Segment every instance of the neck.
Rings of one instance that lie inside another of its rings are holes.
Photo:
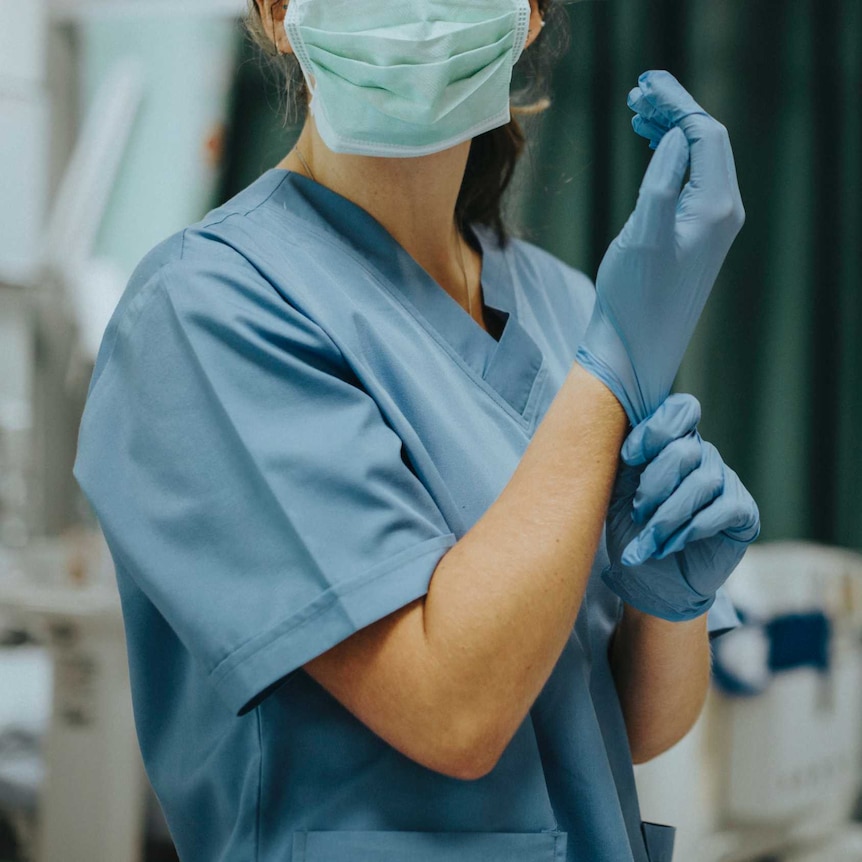
[[[413,158],[385,158],[337,154],[328,149],[318,135],[313,119],[310,115],[297,144],[317,181],[364,209],[383,225],[399,244],[449,293],[466,308],[468,303],[457,243],[462,241],[455,232],[455,209],[470,149],[469,142],[432,155]],[[472,296],[478,289],[478,268],[475,252],[464,242],[461,249]],[[308,173],[295,153],[291,152],[278,166],[304,174]]]

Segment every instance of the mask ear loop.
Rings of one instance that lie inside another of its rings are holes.
[[[311,97],[309,102],[308,109],[312,116],[315,116],[316,88],[313,83],[314,79],[312,72],[310,60],[300,33],[299,22],[299,8],[302,0],[294,0],[283,5],[286,12],[284,21],[285,31],[304,75],[307,87]]]

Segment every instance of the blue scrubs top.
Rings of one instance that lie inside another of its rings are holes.
[[[461,781],[420,766],[376,736],[300,667],[361,628],[426,594],[435,565],[502,492],[570,368],[595,299],[591,281],[542,250],[517,239],[502,250],[488,230],[473,229],[483,255],[482,287],[486,304],[504,327],[499,341],[479,326],[365,210],[301,175],[274,168],[205,219],[161,243],[140,262],[104,335],[81,424],[74,474],[101,523],[115,564],[124,611],[136,723],[145,764],[183,862],[669,862],[673,829],[641,823],[624,723],[606,653],[622,604],[599,577],[608,557],[602,542],[579,616],[553,673],[493,772],[477,781]],[[723,599],[710,613],[713,631],[734,624],[734,613]]]

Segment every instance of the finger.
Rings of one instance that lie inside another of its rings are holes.
[[[637,114],[632,119],[632,125],[635,132],[639,135],[649,140],[651,149],[655,150],[660,142],[671,126],[665,122],[649,119],[654,113],[650,105],[645,103],[642,90],[638,86],[628,94],[627,104]],[[647,116],[640,112],[640,108],[646,112]]]
[[[744,220],[744,213],[733,154],[727,129],[712,118],[699,115],[687,118],[682,126],[691,147],[691,175],[680,201],[680,211],[683,217],[695,218],[707,224],[724,221],[737,223],[740,228]]]
[[[760,519],[759,510],[753,497],[732,469],[725,465],[725,491],[723,495],[733,501],[737,518],[736,523],[725,527],[723,531],[732,537],[747,542],[754,541],[760,533]]]
[[[681,439],[672,441],[643,471],[633,502],[633,519],[636,524],[645,524],[678,488],[684,479],[700,466],[702,459],[702,448],[699,436],[690,435]]]
[[[634,556],[639,563],[653,556],[660,559],[666,556],[665,547],[668,540],[694,517],[696,513],[710,504],[722,492],[724,478],[723,463],[709,443],[703,443],[704,457],[700,466],[685,478],[670,498],[660,506],[639,535]],[[630,563],[623,559],[624,564],[631,565],[638,563]]]
[[[655,149],[669,129],[664,126],[645,119],[642,115],[638,114],[632,118],[632,127],[637,134],[649,140],[652,148]]]
[[[652,460],[672,441],[686,436],[696,429],[701,417],[701,404],[695,397],[689,394],[678,393],[668,396],[651,416],[636,426],[626,439],[622,448],[621,455],[623,461],[632,466],[638,466]]]
[[[639,87],[629,93],[629,107],[647,119],[664,126],[671,127],[681,124],[683,120],[692,115],[708,115],[676,78],[667,71],[653,70],[641,74],[638,82]]]
[[[708,539],[723,534],[732,540],[747,544],[755,540],[760,534],[759,512],[753,499],[746,500],[722,495],[701,511],[668,540],[656,558],[660,559],[683,550],[688,545],[699,540]]]
[[[689,147],[683,132],[672,129],[662,140],[651,160],[643,180],[636,206],[620,237],[622,244],[633,245],[653,246],[674,229],[678,202],[683,179],[689,163]]]
[[[646,119],[657,125],[678,126],[683,130],[691,146],[691,180],[683,197],[690,207],[692,195],[712,211],[738,213],[743,212],[734,159],[727,130],[704,110],[670,73],[662,71],[648,71],[639,78],[639,96],[633,91],[629,95],[629,105]]]
[[[627,104],[629,108],[639,114],[639,110],[638,106],[644,96],[643,92],[638,85],[631,90],[627,96]]]

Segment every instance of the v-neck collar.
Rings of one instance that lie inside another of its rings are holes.
[[[499,341],[482,328],[458,302],[419,265],[381,223],[363,208],[328,188],[296,172],[274,168],[269,171],[283,177],[275,195],[296,194],[305,205],[303,215],[314,218],[318,226],[357,253],[406,302],[402,303],[416,318],[430,326],[470,371],[506,401],[524,423],[530,424],[536,405],[536,382],[544,360],[541,350],[520,323],[512,274],[505,253],[489,230],[481,226],[470,226],[482,252],[481,284],[485,306],[500,312],[506,321]]]

